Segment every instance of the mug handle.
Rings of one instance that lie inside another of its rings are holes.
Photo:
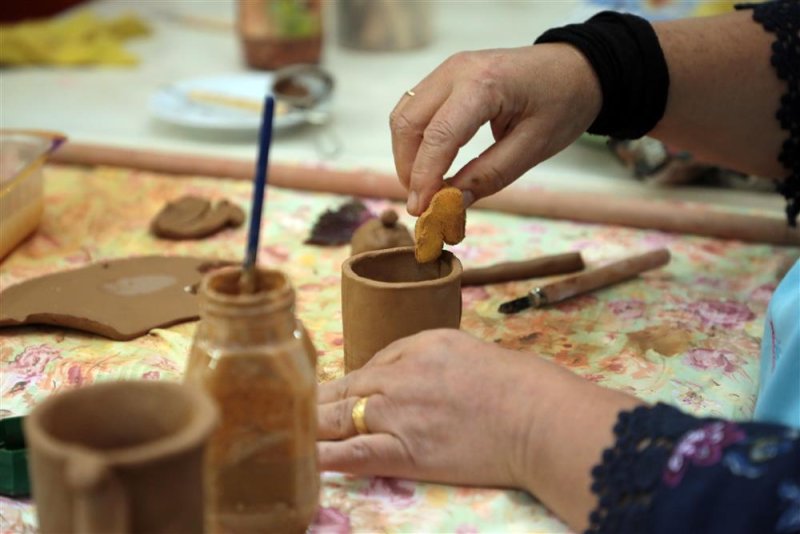
[[[73,489],[73,531],[88,534],[126,534],[130,532],[130,509],[124,486],[108,464],[99,455],[86,451],[73,451],[69,457],[66,469],[66,479],[68,486]]]

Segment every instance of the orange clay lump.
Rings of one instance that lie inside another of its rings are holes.
[[[434,195],[429,206],[417,220],[415,228],[415,258],[420,263],[426,263],[436,260],[441,254],[444,242],[451,245],[457,244],[465,238],[466,211],[463,205],[462,194],[460,190],[454,187],[445,187]]]

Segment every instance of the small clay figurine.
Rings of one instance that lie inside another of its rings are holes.
[[[359,226],[353,235],[351,242],[351,256],[366,251],[380,250],[404,246],[414,245],[414,241],[409,230],[402,223],[398,223],[398,216],[395,211],[388,209],[383,211],[379,219],[372,219]]]
[[[418,262],[427,263],[435,260],[440,256],[444,242],[453,246],[463,240],[465,236],[466,213],[463,203],[461,191],[454,187],[449,186],[442,189],[434,195],[429,206],[417,220],[415,228],[415,238],[416,242],[415,255]]]
[[[151,230],[157,236],[168,239],[196,239],[206,237],[216,233],[227,227],[239,227],[244,221],[245,215],[242,209],[226,200],[219,201],[213,207],[210,201],[201,197],[185,196],[175,201],[170,202],[161,210],[151,224]]]

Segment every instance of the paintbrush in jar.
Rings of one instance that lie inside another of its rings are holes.
[[[274,100],[273,96],[266,96],[260,129],[258,157],[255,172],[251,210],[246,251],[242,273],[239,283],[241,293],[252,293],[256,291],[256,280],[255,271],[259,242],[263,203],[268,172],[269,151],[271,143],[274,108]]]
[[[658,249],[640,255],[627,258],[599,268],[593,269],[537,287],[524,296],[501,304],[498,311],[505,314],[514,314],[529,308],[539,308],[565,300],[569,298],[624,281],[634,277],[643,272],[657,268],[667,264],[671,258],[668,249]]]

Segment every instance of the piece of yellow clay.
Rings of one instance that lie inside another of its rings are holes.
[[[451,245],[461,242],[465,236],[466,213],[463,203],[462,192],[457,188],[449,186],[442,189],[434,195],[429,206],[417,220],[415,228],[415,258],[420,263],[426,263],[436,260],[441,254],[442,248],[444,243]]]

